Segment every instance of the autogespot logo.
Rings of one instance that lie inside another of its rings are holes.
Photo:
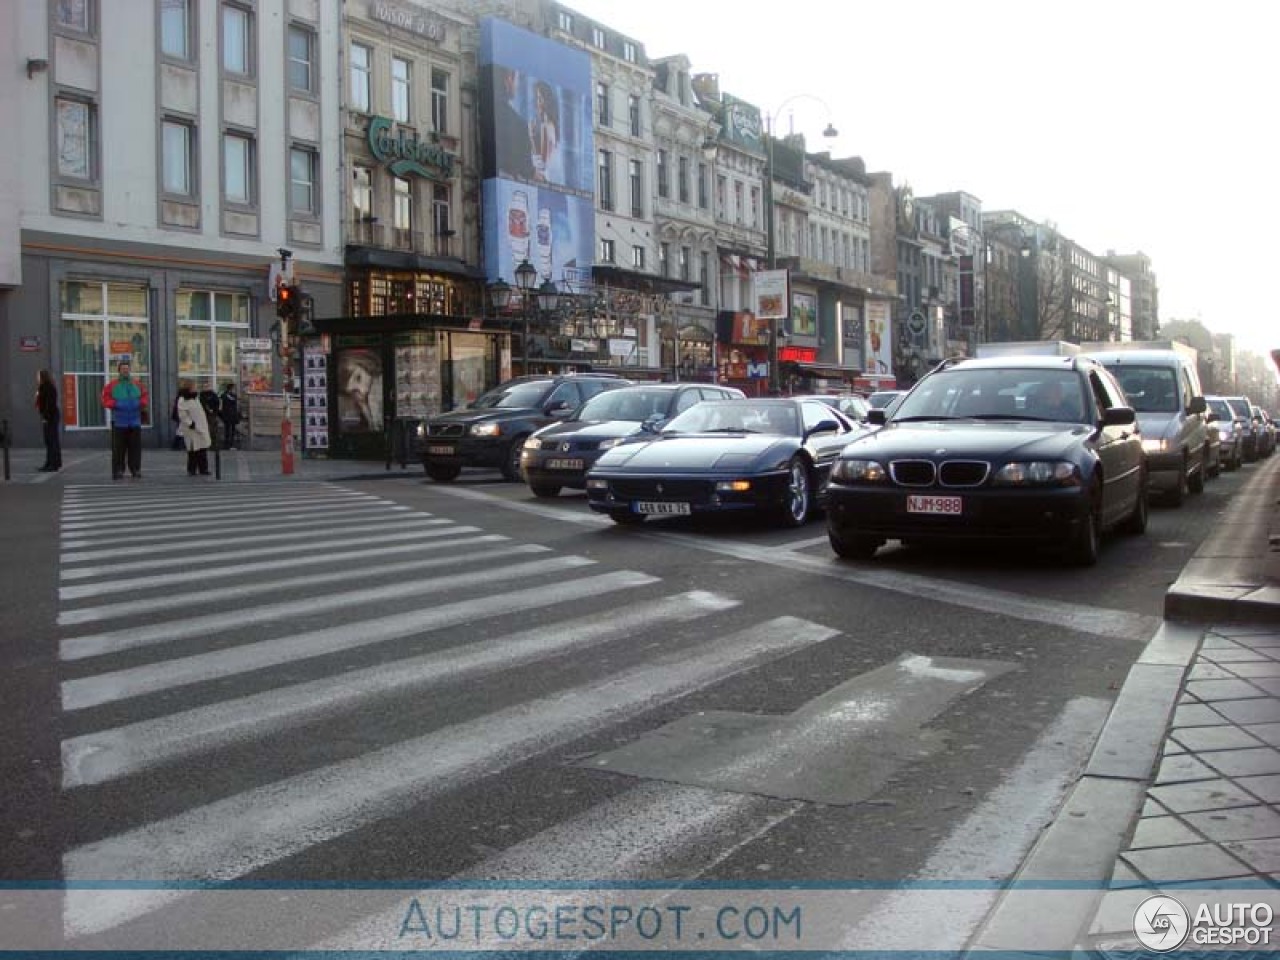
[[[1181,945],[1187,937],[1190,925],[1190,917],[1184,906],[1176,899],[1166,896],[1152,896],[1139,905],[1134,915],[1134,933],[1146,949],[1161,953],[1170,951]]]

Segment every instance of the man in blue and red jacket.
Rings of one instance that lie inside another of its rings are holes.
[[[127,457],[128,468],[134,479],[141,478],[141,429],[148,411],[148,396],[144,383],[132,378],[130,364],[126,361],[118,364],[118,377],[107,383],[101,395],[102,406],[111,411],[112,447],[112,476],[115,481],[123,477]]]

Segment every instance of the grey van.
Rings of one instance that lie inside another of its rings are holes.
[[[1153,494],[1162,493],[1172,505],[1180,505],[1188,492],[1198,493],[1203,490],[1210,461],[1208,432],[1206,428],[1206,404],[1193,358],[1173,349],[1115,349],[1089,352],[1089,356],[1106,366],[1120,384],[1137,415],[1148,463],[1149,487]]]

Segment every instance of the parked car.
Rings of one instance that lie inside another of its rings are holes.
[[[742,398],[746,395],[736,388],[693,383],[639,385],[603,392],[590,399],[568,420],[550,425],[535,432],[524,443],[521,458],[521,471],[532,492],[539,497],[556,497],[562,488],[585,489],[587,472],[604,451],[643,431],[656,431],[674,416],[702,401]]]
[[[1247,396],[1228,396],[1224,398],[1242,425],[1242,450],[1244,462],[1253,462],[1257,460],[1259,455],[1258,430],[1252,414],[1252,404]]]
[[[1102,365],[1085,358],[1011,356],[953,362],[937,368],[920,381],[890,416],[873,410],[870,422],[885,421],[883,428],[850,443],[834,465],[825,494],[830,545],[839,557],[868,560],[884,542],[895,539],[910,543],[960,539],[1000,540],[1061,546],[1076,563],[1095,563],[1103,530],[1118,526],[1139,534],[1147,525],[1147,461],[1133,411],[1116,381]]]
[[[1220,462],[1224,470],[1231,471],[1239,469],[1243,461],[1243,419],[1237,416],[1225,398],[1218,396],[1207,396],[1206,401],[1208,407],[1207,414],[1212,426],[1216,426],[1219,434]]]
[[[1130,406],[1136,412],[1147,457],[1152,492],[1164,495],[1171,505],[1180,506],[1188,493],[1202,493],[1208,472],[1210,453],[1205,421],[1206,402],[1200,384],[1194,359],[1186,353],[1168,349],[1118,349],[1092,352],[1086,355],[1107,367],[1119,383]]]
[[[873,409],[882,409],[886,408],[896,400],[904,395],[908,392],[904,390],[879,390],[871,393],[867,398],[869,406]]]
[[[1258,457],[1262,458],[1269,457],[1275,450],[1275,428],[1269,416],[1259,407],[1255,404],[1251,404],[1251,412],[1257,436]]]
[[[530,434],[556,420],[566,419],[587,400],[602,392],[630,385],[631,381],[605,374],[590,373],[555,376],[525,376],[508,381],[481,396],[468,407],[426,419],[421,426],[424,467],[427,476],[438,482],[449,482],[455,479],[464,467],[483,467],[499,469],[508,480],[518,480],[523,444]]]
[[[770,512],[787,526],[801,526],[815,506],[815,494],[823,487],[833,460],[860,428],[837,410],[816,400],[787,399],[748,399],[703,402],[678,415],[649,440],[624,443],[605,452],[586,476],[589,507],[621,524],[642,523],[649,517],[683,516],[748,510]]]
[[[843,413],[852,420],[864,423],[871,408],[870,403],[860,395],[854,394],[837,394],[835,395],[815,395],[803,397],[801,399],[813,399],[827,404]]]

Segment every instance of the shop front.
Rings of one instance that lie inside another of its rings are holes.
[[[770,321],[760,318],[748,311],[721,311],[717,316],[717,355],[720,384],[740,388],[749,396],[766,396],[769,388]]]

